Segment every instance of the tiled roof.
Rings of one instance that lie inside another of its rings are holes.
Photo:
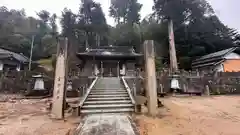
[[[0,48],[0,57],[3,58],[12,57],[19,61],[23,63],[25,63],[29,62],[29,58],[25,56],[22,54],[20,54],[13,52],[3,49]]]
[[[97,56],[143,56],[140,54],[136,53],[134,49],[132,47],[124,46],[103,46],[93,49],[89,49],[86,51],[82,53],[77,53],[80,55]]]

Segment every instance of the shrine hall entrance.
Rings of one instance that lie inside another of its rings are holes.
[[[102,61],[102,76],[105,77],[119,77],[120,70],[119,66],[119,62],[113,61]]]

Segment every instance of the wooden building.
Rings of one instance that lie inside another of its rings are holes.
[[[26,69],[28,66],[29,60],[30,59],[22,54],[20,54],[13,52],[3,49],[0,48],[0,71],[7,70],[16,70],[18,71]]]
[[[95,75],[96,76],[112,77],[116,77],[128,75],[129,74],[134,72],[131,71],[135,71],[137,64],[137,62],[141,59],[143,55],[135,52],[136,51],[132,48],[134,47],[122,46],[99,46],[101,47],[90,49],[86,49],[86,51],[82,52],[81,52],[77,54],[78,58],[82,60],[82,66],[80,67],[83,67],[82,71],[82,75],[87,76]]]
[[[240,57],[239,52],[240,54],[240,49],[236,47],[232,48],[231,48],[217,52],[200,57],[200,58],[193,61],[192,66],[193,69],[201,71],[209,71],[226,72],[240,72]]]

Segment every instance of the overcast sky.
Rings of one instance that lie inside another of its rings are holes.
[[[36,17],[36,12],[40,11],[41,10],[46,10],[52,13],[56,13],[59,17],[61,15],[61,11],[65,8],[64,7],[70,8],[73,12],[77,13],[79,8],[80,0],[0,0],[0,6],[4,5],[10,9],[19,9],[23,8],[25,9],[28,16],[32,16]],[[240,9],[239,10],[240,0],[208,0],[221,20],[227,25],[232,28],[238,29],[239,32],[240,30],[240,19],[239,15]],[[152,10],[153,0],[137,0],[144,5],[141,12],[141,16],[144,17],[152,12]],[[107,16],[110,14],[108,13],[111,0],[94,0],[101,3],[109,24],[113,25],[114,23],[113,19]]]

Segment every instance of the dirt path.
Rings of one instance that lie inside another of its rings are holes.
[[[240,96],[220,96],[218,97],[214,97],[208,98],[200,97],[178,98],[170,98],[163,101],[165,108],[159,109],[159,114],[158,118],[153,119],[143,115],[139,116],[136,116],[136,120],[141,133],[141,135],[157,135],[161,134],[168,135],[239,135],[240,133],[239,127],[240,127]]]
[[[69,130],[73,129],[78,125],[80,120],[75,118],[66,118],[68,119],[62,121],[58,121],[50,119],[49,114],[48,116],[49,112],[47,109],[48,99],[38,100],[10,100],[6,102],[0,102],[0,135],[66,135],[66,133],[70,131]]]

